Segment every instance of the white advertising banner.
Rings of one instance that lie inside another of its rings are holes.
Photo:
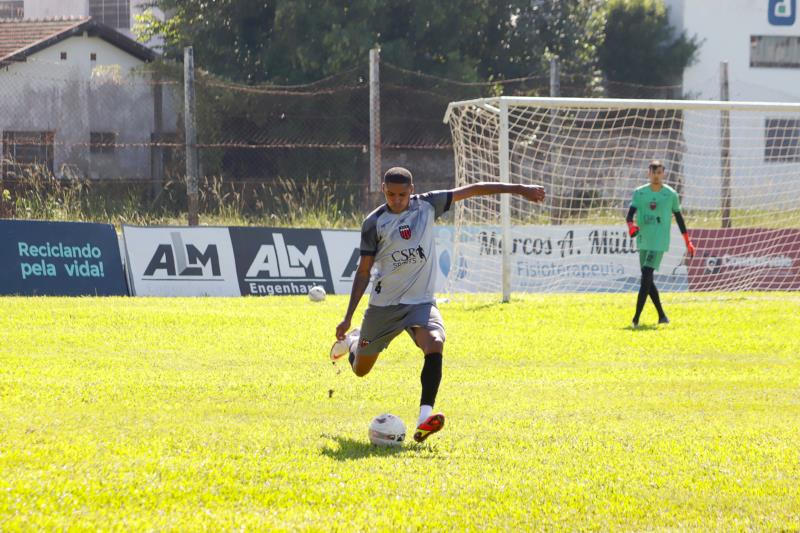
[[[241,296],[230,235],[228,228],[216,227],[147,227],[123,226],[127,270],[131,294],[138,296]]]
[[[513,226],[511,233],[510,261],[511,265],[511,290],[518,292],[625,292],[638,289],[641,272],[635,240],[629,237],[624,226],[529,226]],[[479,292],[500,292],[502,271],[502,228],[485,226],[464,229],[456,249],[458,270],[451,273],[452,288],[457,291],[464,290]],[[688,282],[682,238],[678,229],[673,224],[670,251],[665,254],[655,278],[660,288],[669,291],[688,291]]]
[[[322,235],[329,262],[335,294],[349,294],[360,258],[360,231],[354,230],[323,230]],[[453,231],[450,226],[436,226],[435,231],[436,259],[438,266],[436,288],[436,292],[442,292],[446,284],[448,272],[451,264]]]
[[[354,277],[360,258],[360,231],[352,230],[324,230],[321,232],[327,254],[335,294],[349,294],[351,289]]]

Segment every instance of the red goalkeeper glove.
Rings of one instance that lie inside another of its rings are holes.
[[[696,249],[691,240],[687,231],[686,233],[683,233],[683,237],[690,257],[694,257]]]
[[[627,223],[629,230],[629,234],[631,237],[635,237],[638,233],[640,229],[638,226],[637,226],[632,222],[627,222]]]

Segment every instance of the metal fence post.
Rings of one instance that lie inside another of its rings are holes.
[[[185,110],[186,173],[188,209],[188,226],[195,226],[199,224],[198,207],[198,169],[197,136],[195,125],[195,100],[193,47],[184,47],[184,78]]]

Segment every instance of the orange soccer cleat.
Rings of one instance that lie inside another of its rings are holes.
[[[444,415],[441,412],[430,416],[418,426],[413,437],[415,441],[420,443],[426,440],[431,435],[439,431],[444,427],[445,419]]]

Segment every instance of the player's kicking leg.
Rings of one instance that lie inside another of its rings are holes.
[[[360,348],[361,331],[357,328],[348,333],[344,339],[336,341],[331,348],[330,357],[334,362],[342,359],[346,356],[353,371],[357,376],[362,377],[369,373],[377,359],[379,353],[365,354]]]
[[[330,357],[332,361],[336,362],[347,356],[351,353],[355,353],[360,336],[360,328],[356,328],[347,333],[344,339],[334,342],[330,352]]]

